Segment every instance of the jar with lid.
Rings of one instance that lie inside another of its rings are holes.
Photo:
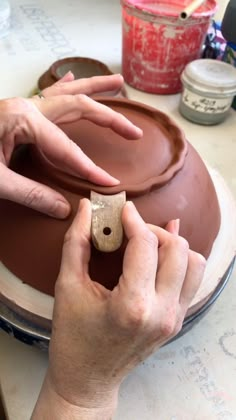
[[[181,114],[187,119],[198,124],[209,125],[217,124],[223,121],[228,115],[234,96],[236,93],[236,69],[227,63],[211,59],[198,59],[188,64],[182,73],[181,78],[183,89],[179,109]]]

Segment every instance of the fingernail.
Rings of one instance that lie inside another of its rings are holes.
[[[143,135],[143,130],[138,127],[136,127],[136,130],[138,137],[142,137]]]
[[[67,73],[65,73],[64,77],[65,77],[69,75],[73,75],[73,74],[70,69]]]
[[[71,209],[70,208],[69,204],[66,203],[62,201],[58,200],[56,203],[55,214],[55,216],[62,219],[66,218],[69,214]]]
[[[180,219],[175,219],[174,221],[174,225],[175,233],[178,234],[179,234],[180,224]]]
[[[69,70],[62,78],[63,81],[63,79],[67,79],[68,75],[69,76],[71,77],[71,75],[74,80],[74,73],[73,75],[72,71]]]
[[[120,180],[116,179],[117,178],[112,177],[112,179],[114,183],[114,185],[116,185],[120,184]]]
[[[135,208],[136,210],[136,208],[133,202],[131,201],[126,201],[125,205],[131,208]]]
[[[83,204],[83,199],[80,199],[79,206],[78,207],[78,211],[81,211]]]

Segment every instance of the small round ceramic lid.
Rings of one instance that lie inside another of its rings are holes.
[[[222,95],[232,95],[236,93],[236,69],[231,65],[227,63],[212,59],[198,59],[188,64],[185,68],[182,74],[181,78],[184,83],[191,85],[199,91],[206,93],[212,93]]]

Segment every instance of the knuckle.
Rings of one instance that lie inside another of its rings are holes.
[[[163,317],[160,323],[160,328],[161,334],[164,338],[168,338],[174,336],[178,331],[179,323],[178,325],[179,315],[179,304],[173,302],[173,305],[169,304],[169,307],[165,309]]]
[[[69,229],[66,233],[64,237],[64,245],[67,244],[74,243],[77,239],[78,241],[78,233],[77,236],[74,228],[73,230],[73,226],[69,228]],[[80,241],[82,238],[81,239],[79,235]]]
[[[72,228],[68,228],[70,229],[65,233],[64,240],[64,245],[70,243],[72,241],[73,237]]]
[[[184,314],[181,314],[178,318],[174,328],[173,335],[174,336],[176,336],[182,329],[184,318]]]
[[[57,295],[63,294],[61,295],[64,295],[68,290],[68,284],[67,280],[68,278],[64,271],[63,263],[62,263],[59,274],[58,275],[54,288],[55,297]]]
[[[156,248],[158,245],[158,241],[157,237],[149,228],[143,230],[142,234],[140,234],[140,240],[144,241],[145,242],[150,246],[153,248]]]
[[[188,241],[184,238],[182,237],[178,237],[178,244],[180,248],[184,251],[188,251],[189,249],[189,245]]]
[[[44,199],[44,196],[43,191],[41,187],[36,186],[26,193],[24,200],[24,204],[27,206],[34,206],[38,205],[42,203]],[[55,205],[54,203],[53,206]]]
[[[177,249],[183,250],[181,251],[183,252],[187,252],[189,249],[189,245],[188,241],[184,238],[180,236],[172,235],[170,238],[170,242],[171,246]]]
[[[82,93],[80,93],[73,96],[72,96],[71,100],[75,101],[74,102],[75,107],[80,111],[81,115],[87,116],[86,115],[93,111],[93,105],[95,105],[95,103],[93,99],[86,95]],[[99,105],[97,102],[96,104],[97,108]]]
[[[166,318],[166,319],[162,321],[160,326],[161,334],[164,337],[162,338],[167,338],[171,337],[174,333],[176,325],[171,318]]]
[[[89,98],[88,99],[87,95],[80,93],[76,95],[77,100],[81,103],[87,103]]]
[[[192,259],[194,263],[198,269],[204,272],[206,267],[206,260],[204,256],[198,253],[194,252],[192,252],[191,255],[192,255]]]
[[[44,186],[36,186],[26,192],[22,203],[28,207],[36,209],[46,213],[53,216],[56,215],[58,208],[58,203],[56,199],[49,199],[45,190],[44,192]]]
[[[177,322],[177,324],[175,326],[171,337],[174,337],[178,335],[182,328],[182,322]]]
[[[68,277],[70,276],[71,279],[72,274],[65,270],[62,263],[59,274],[57,278],[56,282],[54,286],[54,295],[57,301],[62,297],[63,297],[63,302],[64,303],[60,302],[62,307],[62,304],[67,306],[68,299],[70,299],[69,295],[68,286]]]
[[[128,309],[125,316],[125,326],[130,330],[134,332],[138,330],[143,329],[147,324],[149,320],[150,316],[150,311],[143,298],[138,301],[136,299],[135,305]]]
[[[85,248],[85,247],[87,244],[87,240],[85,232],[84,233],[82,228],[79,232],[78,229],[77,229],[72,225],[65,234],[64,239],[64,245],[68,246],[68,245],[72,244],[76,244],[80,245],[81,248]]]
[[[58,81],[51,86],[51,89],[55,90],[55,93],[57,90],[59,94],[62,93],[63,93],[65,85],[65,83],[60,80]]]
[[[62,95],[66,95],[68,92],[68,83],[66,83],[60,80],[58,80],[58,81],[49,87],[44,89],[42,92],[45,98],[46,97]]]

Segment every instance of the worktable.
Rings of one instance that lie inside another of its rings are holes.
[[[228,285],[206,316],[185,335],[160,350],[132,372],[122,385],[116,419],[121,420],[236,420],[236,328],[235,324],[236,302],[236,270],[234,270]],[[87,2],[80,0],[66,0],[62,2],[43,0],[34,1],[20,0],[12,0],[12,28],[7,38],[0,40],[1,83],[0,90],[0,98],[22,95],[27,97],[35,87],[38,78],[58,57],[75,55],[92,57],[104,62],[115,72],[120,72],[121,54],[121,12],[118,0],[91,0]],[[0,331],[0,381],[4,405],[9,420],[25,420],[29,419],[39,392],[48,363],[47,353],[28,346]],[[151,105],[169,114],[184,130],[188,139],[210,166],[220,172],[223,176],[236,199],[236,112],[232,111],[226,121],[219,126],[205,127],[192,124],[181,117],[178,111],[179,95],[161,96],[146,94],[127,87],[128,97]]]

